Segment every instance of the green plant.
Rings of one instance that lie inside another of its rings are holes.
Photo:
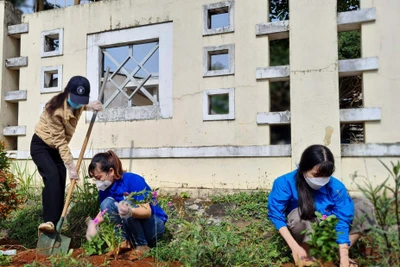
[[[98,191],[95,185],[89,182],[88,177],[84,177],[82,185],[77,184],[72,199],[71,204],[71,208],[67,216],[68,228],[67,232],[69,236],[72,236],[71,245],[73,248],[77,248],[81,246],[82,242],[85,238],[84,237],[87,225],[86,224],[86,217],[95,217],[99,211],[99,204]]]
[[[35,248],[37,240],[37,229],[38,225],[42,222],[42,218],[43,212],[41,203],[32,202],[28,205],[25,205],[23,208],[13,211],[7,220],[2,223],[2,228],[7,229],[9,238],[18,241],[22,245],[28,248]]]
[[[106,209],[102,215],[104,222],[99,225],[99,231],[97,235],[89,241],[84,242],[83,245],[85,252],[89,255],[95,255],[93,254],[101,255],[107,252],[114,252],[114,254],[118,254],[119,252],[120,245],[122,241],[122,232],[121,225],[117,225],[110,220],[109,216],[105,215]]]
[[[181,198],[190,198],[190,193],[186,192],[181,192],[180,195]]]
[[[337,233],[335,228],[338,222],[337,216],[333,215],[327,216],[315,211],[316,221],[311,224],[312,228],[311,232],[307,232],[305,229],[306,234],[311,238],[307,242],[310,246],[310,255],[316,258],[321,264],[321,267],[323,262],[331,262],[337,260],[338,250],[338,245],[336,242],[337,237]]]
[[[192,217],[186,218],[186,213],[175,213],[181,216],[171,216],[167,224],[163,239],[158,242],[156,247],[151,250],[151,255],[160,261],[169,262],[178,261],[185,266],[278,266],[282,263],[289,261],[291,257],[291,252],[283,239],[266,216],[262,217],[266,209],[267,197],[266,192],[241,193],[225,196],[213,196],[212,201],[219,203],[233,203],[230,213],[236,215],[227,217],[221,222],[216,223],[200,216],[193,218]],[[240,216],[237,214],[248,214],[240,219],[247,222],[239,226],[229,221],[235,216]],[[243,206],[249,207],[256,204],[258,211],[252,215],[260,217],[260,219],[251,216],[249,211],[243,208]],[[165,202],[169,203],[168,198]],[[245,205],[249,202],[249,206]]]
[[[0,266],[8,266],[10,265],[12,261],[12,257],[10,256],[0,254]]]
[[[382,266],[400,266],[400,213],[400,160],[395,165],[392,161],[391,169],[383,162],[379,160],[381,163],[389,173],[389,177],[382,183],[377,186],[373,186],[370,182],[364,182],[364,186],[357,183],[358,188],[371,203],[374,207],[376,217],[378,225],[372,229],[371,237],[374,243],[372,246],[376,248],[377,253],[380,255],[379,259],[374,259]],[[394,185],[387,185],[391,179]]]
[[[12,211],[16,209],[21,201],[21,198],[17,191],[17,183],[15,178],[13,174],[9,171],[10,165],[10,161],[5,151],[5,143],[2,141],[0,141],[0,220],[6,219]]]
[[[12,161],[11,167],[11,171],[14,175],[18,181],[18,183],[17,190],[18,194],[22,196],[24,200],[28,200],[37,197],[38,195],[37,189],[38,187],[35,181],[36,174],[37,172],[37,167],[32,173],[29,169],[29,165],[28,167],[29,160],[26,160],[24,164],[21,163],[17,161]]]
[[[234,203],[234,206],[230,209],[228,209],[227,214],[232,217],[236,219],[259,219],[267,217],[267,211],[266,207],[268,202],[268,193],[264,191],[256,191],[249,193],[242,192],[230,195],[220,195],[212,196],[213,203]]]
[[[73,249],[71,249],[66,253],[62,253],[55,255],[50,256],[49,259],[51,263],[51,266],[64,267],[90,267],[94,266],[87,261],[88,260],[80,259],[76,259],[72,257]]]

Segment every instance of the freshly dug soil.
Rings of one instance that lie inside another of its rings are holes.
[[[144,257],[141,253],[134,250],[127,251],[115,256],[111,254],[99,255],[94,255],[90,256],[86,255],[83,249],[79,248],[80,249],[74,249],[72,256],[76,260],[88,262],[95,266],[105,266],[118,267],[122,266],[133,267],[167,266],[175,267],[179,267],[182,265],[178,262],[161,263],[150,257]],[[46,266],[52,266],[48,256],[38,255],[35,249],[27,249],[20,245],[15,241],[7,239],[0,239],[0,249],[3,250],[17,249],[17,255],[13,256],[11,266],[16,267],[24,266],[26,264],[30,264],[36,261],[36,262]]]

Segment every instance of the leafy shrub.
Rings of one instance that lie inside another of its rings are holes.
[[[392,162],[391,168],[381,161],[380,162],[385,167],[389,174],[387,179],[379,185],[373,186],[369,181],[362,185],[357,184],[357,187],[372,204],[374,208],[378,225],[372,229],[371,239],[374,242],[370,245],[375,248],[380,257],[374,261],[380,264],[379,266],[400,266],[400,185],[400,161],[395,164]],[[386,184],[391,180],[395,186]]]
[[[0,255],[0,266],[8,266],[10,265],[12,261],[12,257],[10,256],[4,255]]]
[[[86,217],[95,217],[99,211],[99,204],[98,191],[95,185],[89,182],[88,177],[83,178],[83,185],[76,184],[75,192],[74,190],[71,203],[71,208],[67,216],[68,228],[66,235],[72,236],[71,247],[76,248],[80,247],[84,239],[85,241],[85,234],[87,226],[86,221]]]
[[[122,232],[121,225],[117,225],[111,222],[110,218],[105,214],[106,210],[102,211],[102,217],[104,218],[104,222],[99,225],[99,231],[97,235],[89,241],[86,241],[83,245],[85,252],[89,255],[95,255],[93,254],[101,255],[106,252],[113,252],[118,255],[119,250],[122,240]]]
[[[322,262],[331,262],[337,259],[338,244],[336,243],[337,235],[335,228],[338,222],[337,216],[333,215],[326,216],[318,212],[315,212],[317,220],[311,224],[312,228],[311,232],[307,233],[310,238],[311,239],[307,242],[310,246],[310,255],[315,257],[318,260]]]
[[[36,184],[35,178],[37,171],[37,167],[32,173],[28,166],[29,160],[25,160],[25,162],[23,163],[17,161],[13,161],[11,165],[11,171],[16,178],[18,182],[17,191],[20,196],[22,201],[25,201],[33,199],[40,199],[39,192],[40,187]]]
[[[28,248],[35,248],[37,244],[37,227],[42,221],[43,212],[41,202],[37,203],[32,203],[12,212],[11,216],[3,223],[3,227],[8,230],[8,235],[10,239],[16,240],[22,245]]]
[[[5,149],[5,145],[3,141],[0,141],[0,220],[6,219],[12,211],[16,209],[21,201],[20,195],[17,192],[17,185],[16,180],[13,174],[9,170],[10,165],[10,161],[6,154]]]

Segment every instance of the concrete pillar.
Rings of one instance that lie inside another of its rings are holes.
[[[335,176],[340,178],[340,133],[338,79],[338,59],[337,42],[337,12],[336,1],[328,0],[298,0],[289,2],[290,50],[290,57],[291,121],[292,167],[299,163],[301,155],[305,148],[313,144],[322,144],[329,147],[335,157],[336,172]]]
[[[0,1],[0,21],[2,25],[0,25],[0,52],[1,50],[0,57],[0,111],[1,115],[0,120],[0,139],[6,141],[6,149],[16,149],[17,145],[17,137],[6,137],[2,134],[5,127],[18,125],[18,103],[5,102],[6,93],[9,91],[18,90],[19,82],[19,70],[7,69],[6,64],[6,59],[17,57],[20,55],[20,43],[19,39],[12,38],[8,36],[8,25],[19,24],[21,20],[21,11],[16,9],[7,1]]]

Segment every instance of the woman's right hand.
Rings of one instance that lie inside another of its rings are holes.
[[[296,266],[305,266],[305,264],[307,260],[307,253],[304,248],[303,249],[300,245],[296,244],[297,245],[292,248],[292,255]]]
[[[72,161],[66,164],[66,166],[68,170],[70,179],[72,180],[73,179],[79,180],[79,178],[76,167],[73,161]]]

